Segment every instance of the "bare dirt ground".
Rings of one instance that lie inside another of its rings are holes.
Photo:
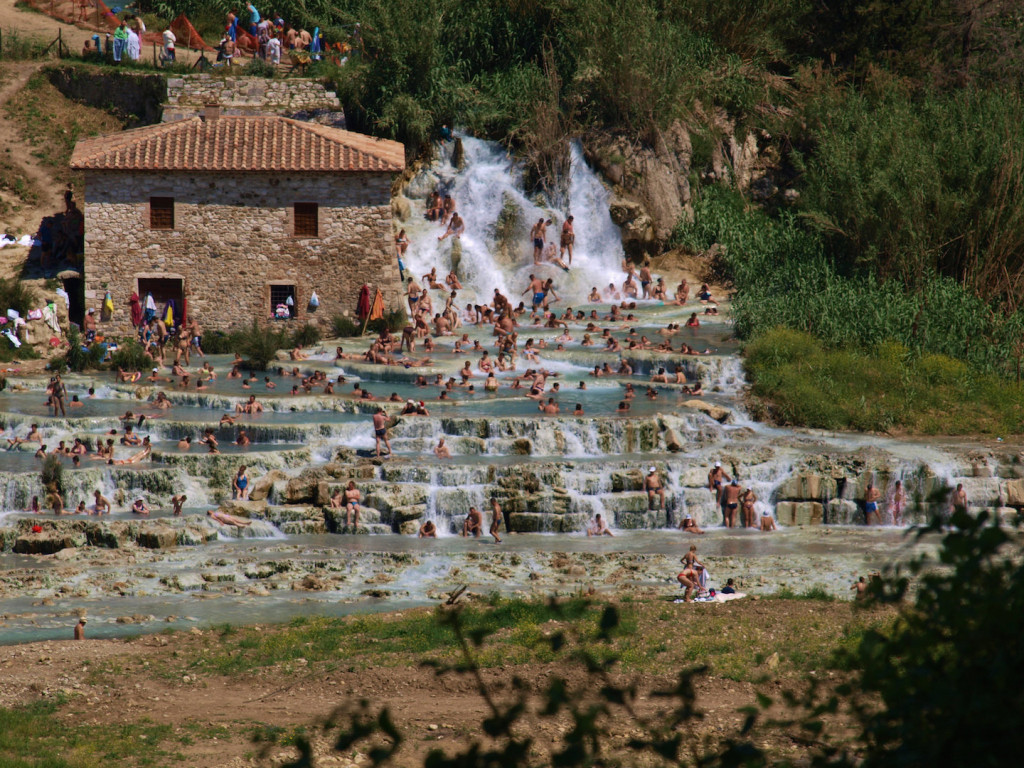
[[[338,649],[338,660],[305,663],[305,659],[252,669],[229,676],[198,671],[194,660],[238,643],[240,636],[210,630],[123,640],[96,640],[36,643],[0,648],[0,707],[25,705],[41,698],[62,697],[57,716],[71,726],[105,726],[142,722],[171,727],[161,749],[171,748],[174,757],[150,763],[239,768],[297,756],[293,748],[274,746],[262,760],[250,737],[260,724],[286,730],[314,725],[339,706],[367,698],[374,710],[387,705],[405,740],[397,765],[419,765],[429,750],[464,745],[481,736],[481,721],[489,712],[469,676],[441,676],[419,664],[429,656],[378,654],[379,663],[345,665],[368,648]],[[803,673],[776,660],[758,664],[752,659],[758,648],[741,649],[751,654],[750,666],[761,677],[756,683],[716,676],[714,654],[696,662],[712,665],[711,673],[696,682],[698,708],[704,715],[689,731],[694,737],[714,740],[736,731],[744,719],[738,709],[752,704],[758,691],[772,694],[801,680]],[[674,704],[649,694],[675,685],[677,671],[694,665],[683,656],[688,641],[685,627],[658,627],[656,613],[665,609],[661,601],[640,605],[637,633],[667,632],[665,657],[655,665],[615,676],[638,685],[637,711],[646,716]],[[699,622],[701,611],[731,611],[724,626],[735,631],[747,623],[825,622],[837,636],[852,613],[849,604],[743,601],[717,607],[683,606]],[[511,696],[513,677],[519,677],[535,693],[544,690],[556,675],[578,686],[586,677],[580,665],[565,661],[550,663],[525,662],[483,669],[483,676],[499,700]],[[548,746],[563,732],[567,724],[529,716],[530,731],[539,745]],[[756,734],[757,744],[778,754],[792,755],[802,749],[782,733]],[[356,750],[340,755],[329,753],[327,740],[316,741],[319,765],[356,765],[365,760]],[[609,718],[608,741],[619,746],[638,733],[627,717]],[[272,635],[282,628],[269,627],[256,629]]]

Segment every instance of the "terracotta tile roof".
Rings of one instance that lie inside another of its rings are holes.
[[[400,143],[312,123],[274,116],[220,116],[212,119],[200,117],[143,127],[81,140],[76,145],[69,164],[75,169],[165,171],[244,171],[397,172],[404,169],[404,148]]]

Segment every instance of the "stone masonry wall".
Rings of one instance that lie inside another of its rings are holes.
[[[381,288],[389,308],[401,307],[401,284],[392,245],[389,174],[308,174],[302,175],[93,172],[86,175],[85,248],[86,305],[99,311],[106,289],[111,291],[116,310],[111,320],[100,327],[111,334],[131,331],[127,302],[140,276],[183,278],[189,316],[198,318],[205,328],[226,330],[249,325],[255,319],[264,323],[270,316],[270,282],[294,284],[299,321],[328,325],[335,314],[353,314],[362,283]],[[294,202],[316,202],[319,206],[319,238],[293,237]],[[150,229],[149,197],[174,197],[175,227],[171,231]],[[313,312],[307,304],[314,289],[321,305]]]
[[[208,104],[219,104],[224,115],[275,114],[344,128],[344,115],[339,98],[318,80],[297,78],[279,79],[241,76],[227,77],[199,74],[180,77],[170,77],[167,81],[167,97],[163,113],[163,122],[169,122],[195,116]]]

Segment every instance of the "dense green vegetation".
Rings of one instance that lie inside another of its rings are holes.
[[[887,341],[863,350],[844,348],[827,349],[810,333],[779,328],[764,332],[747,345],[746,367],[751,375],[754,412],[778,422],[832,429],[852,429],[868,431],[905,431],[927,434],[985,434],[999,436],[1024,432],[1024,398],[1018,385],[991,374],[978,374],[965,363],[947,356],[929,353],[915,355],[897,343]]]

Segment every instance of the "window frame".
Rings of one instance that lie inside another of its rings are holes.
[[[297,238],[320,238],[319,225],[319,204],[315,202],[295,202],[292,207],[293,229],[293,235]],[[300,220],[304,228],[300,231]],[[300,215],[300,206],[304,209]]]
[[[285,290],[286,294],[281,295],[281,299],[286,299],[289,294],[293,300],[293,304],[290,308],[290,315],[289,320],[293,320],[299,318],[299,305],[297,284],[283,281],[272,281],[268,283],[267,292],[267,298],[269,302],[270,309],[269,316],[275,320],[282,320],[285,318],[277,318],[276,313],[277,304],[286,302],[282,301],[275,301],[275,290],[280,291]]]
[[[173,231],[176,225],[175,206],[175,198],[166,196],[150,196],[148,205],[149,209],[149,229],[159,231]],[[169,213],[169,225],[165,225],[157,221],[158,217]],[[159,205],[155,204],[156,201],[160,201]]]

